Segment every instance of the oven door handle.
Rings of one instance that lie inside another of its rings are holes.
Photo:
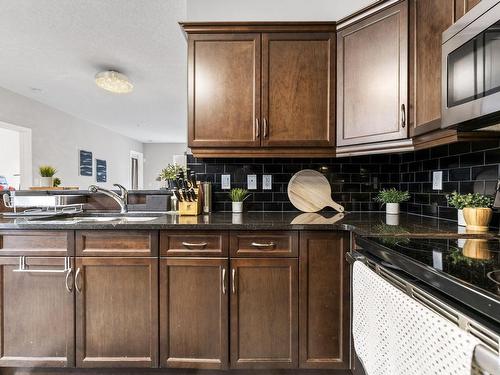
[[[358,252],[354,251],[353,251],[345,253],[345,257],[346,259],[349,264],[353,264],[356,261],[362,261],[366,260],[366,257]]]

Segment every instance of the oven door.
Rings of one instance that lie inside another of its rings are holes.
[[[494,124],[500,122],[500,2],[467,25],[443,44],[442,53],[442,127],[446,128],[451,126],[469,130]]]

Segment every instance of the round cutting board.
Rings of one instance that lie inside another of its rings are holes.
[[[340,212],[344,212],[344,207],[334,201],[331,197],[331,187],[326,177],[318,171],[306,169],[299,172],[294,175],[289,182],[288,187],[288,196],[292,204],[298,209],[304,212],[316,212],[326,207],[331,207]]]

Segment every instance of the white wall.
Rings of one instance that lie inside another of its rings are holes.
[[[173,163],[173,155],[183,155],[187,149],[187,144],[183,143],[146,143],[143,148],[144,152],[144,189],[156,189],[160,187],[160,183],[156,179],[160,171],[168,164]]]
[[[14,176],[20,174],[20,136],[18,132],[11,130],[0,128],[0,150],[1,155],[0,160],[0,175],[6,177],[9,185],[18,189],[20,180],[19,176]]]
[[[32,129],[33,184],[38,184],[38,167],[42,164],[48,164],[53,166],[58,170],[57,177],[61,178],[63,186],[78,186],[85,189],[96,181],[95,172],[95,158],[107,160],[108,176],[106,184],[99,184],[109,187],[114,183],[119,183],[130,187],[130,151],[143,152],[143,144],[137,141],[75,117],[33,100],[4,89],[0,87],[0,121]],[[94,175],[90,177],[79,176],[78,159],[78,149],[82,149],[93,152],[94,164]]]
[[[362,8],[371,3],[376,2],[373,0],[345,0],[341,1],[329,0],[251,0],[187,0],[187,19],[190,21],[336,21]]]

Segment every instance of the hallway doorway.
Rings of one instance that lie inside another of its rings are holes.
[[[0,175],[6,178],[8,185],[18,190],[23,189],[27,189],[32,186],[33,182],[32,157],[32,138],[31,129],[2,122],[0,122]]]

